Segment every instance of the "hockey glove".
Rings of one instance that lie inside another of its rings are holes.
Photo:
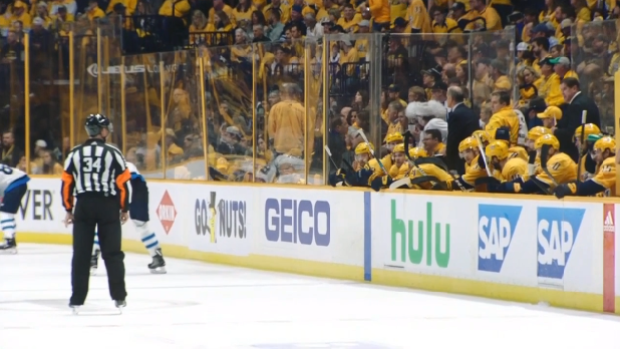
[[[570,183],[562,184],[556,187],[553,191],[554,195],[559,199],[561,199],[568,195],[575,195],[577,191],[577,185],[574,181]]]
[[[387,176],[383,177],[378,177],[372,180],[370,185],[372,189],[376,191],[380,191],[381,188],[385,186],[389,186],[392,182],[391,178]]]
[[[329,175],[328,182],[331,186],[335,186],[339,184],[339,183],[343,183],[347,181],[345,179],[346,175],[347,174],[339,169],[336,173],[333,173]]]

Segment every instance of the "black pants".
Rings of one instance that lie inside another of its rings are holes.
[[[80,305],[84,304],[89,288],[90,268],[90,262],[96,226],[98,229],[99,242],[108,277],[109,291],[113,300],[125,300],[127,293],[125,287],[125,279],[124,254],[121,249],[121,238],[120,205],[117,198],[93,194],[82,194],[77,200],[74,212],[73,235],[72,282],[73,293],[69,303],[73,305]]]

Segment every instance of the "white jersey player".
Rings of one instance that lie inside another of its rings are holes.
[[[148,266],[151,272],[158,274],[166,273],[164,258],[156,234],[148,228],[149,216],[149,195],[146,181],[133,163],[127,162],[127,167],[131,174],[132,197],[130,201],[129,213],[130,217],[144,244],[152,258],[152,262]],[[100,252],[98,236],[95,236],[94,248],[91,260],[91,273],[95,273],[98,266],[98,259]],[[106,256],[103,255],[104,261]]]
[[[4,251],[12,253],[16,253],[16,242],[15,238],[16,226],[15,216],[20,207],[21,201],[27,190],[27,183],[30,179],[28,175],[22,171],[0,163],[0,193],[1,197],[0,212],[0,227],[4,235],[5,242],[0,245],[0,251]]]

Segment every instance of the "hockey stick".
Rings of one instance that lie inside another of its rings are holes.
[[[583,156],[583,152],[585,144],[585,127],[587,116],[587,110],[583,110],[582,113],[581,127],[580,144],[578,163],[577,176],[577,181],[581,180],[581,168]]]
[[[478,136],[480,135],[474,135],[475,139],[478,141],[478,145],[479,155],[482,159],[485,166],[485,169],[487,173],[488,177],[493,177],[488,164],[486,157],[485,151],[482,145],[482,142],[480,137]]]
[[[326,153],[327,153],[331,162],[334,167],[339,169],[340,168],[335,162],[333,159],[331,151],[329,147],[327,145],[325,148]],[[354,170],[353,166],[351,165],[349,161],[343,158],[342,160],[343,164],[350,168],[348,169]]]
[[[541,150],[541,168],[544,173],[548,176],[556,187],[558,186],[558,183],[548,170],[547,166],[549,147],[550,149],[549,145],[545,144],[543,144]],[[553,194],[553,192],[550,188],[546,188],[540,184],[536,181],[536,178],[534,178],[534,183],[538,185],[540,189],[547,193],[548,194]]]

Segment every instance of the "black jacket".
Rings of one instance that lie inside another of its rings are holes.
[[[458,146],[462,140],[472,135],[473,132],[479,129],[479,121],[473,111],[465,105],[461,103],[452,111],[448,115],[448,133],[446,149],[446,163],[449,169],[455,170],[459,173],[464,173],[464,161],[459,156]]]
[[[600,116],[598,107],[591,99],[582,93],[579,93],[570,104],[564,105],[562,118],[558,123],[558,128],[562,128],[573,134],[577,128],[581,125],[582,111],[587,110],[587,116],[586,123],[593,123],[600,127]]]

